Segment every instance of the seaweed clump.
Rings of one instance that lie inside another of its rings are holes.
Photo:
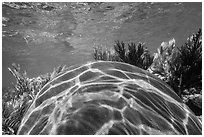
[[[171,69],[170,76],[167,82],[169,83],[169,84],[191,109],[198,116],[202,114],[202,32],[200,28],[199,31],[195,34],[188,38],[186,43],[179,48],[177,48],[176,55],[176,59],[172,58],[171,61]]]
[[[94,50],[93,56],[95,60],[113,61],[125,62],[126,63],[137,66],[141,68],[146,70],[152,63],[153,61],[153,56],[151,56],[150,52],[145,48],[143,43],[138,43],[138,45],[137,45],[134,43],[127,44],[127,48],[126,49],[126,45],[124,42],[116,41],[114,47],[114,49],[110,50],[104,50],[100,47],[95,47]]]
[[[173,39],[168,42],[163,42],[158,49],[158,52],[154,54],[154,59],[152,64],[148,69],[151,73],[155,74],[171,86],[178,95],[178,96],[182,97],[182,95],[188,94],[187,92],[195,92],[199,94],[201,93],[202,87],[202,41],[201,37],[202,37],[201,29],[199,29],[199,31],[195,34],[194,34],[189,38],[188,38],[186,43],[180,47],[175,48],[175,40]],[[193,90],[194,87],[194,91]]]
[[[172,75],[170,79],[169,80],[171,86],[177,91],[179,91],[178,95],[181,96],[181,94],[184,94],[184,90],[187,89],[195,88],[197,92],[197,93],[201,93],[202,87],[202,36],[201,29],[199,29],[199,31],[195,34],[194,34],[189,38],[188,38],[186,43],[179,48],[178,48],[176,57],[177,56],[176,60],[172,59],[171,66],[171,75]]]
[[[175,39],[173,39],[168,42],[162,42],[157,51],[157,53],[154,53],[154,57],[153,62],[149,68],[148,69],[149,72],[156,75],[157,76],[164,81],[166,81],[166,83],[171,74],[171,70],[173,67],[173,65],[171,69],[172,62],[171,64],[172,60],[172,59],[176,59],[175,54],[176,56],[175,45]]]
[[[191,108],[196,115],[201,115],[202,113],[202,33],[200,28],[197,33],[190,36],[185,43],[185,44],[180,47],[175,48],[175,40],[173,39],[168,42],[163,42],[158,49],[158,52],[154,54],[154,57],[152,65],[148,68],[148,71],[156,75],[161,79],[171,86],[179,97]]]
[[[12,64],[12,70],[10,67],[9,70],[16,79],[16,85],[12,88],[4,92],[6,93],[2,96],[2,134],[7,134],[11,135],[12,134],[16,134],[19,127],[22,119],[25,113],[32,102],[35,98],[40,89],[42,89],[43,86],[57,75],[62,72],[67,68],[65,67],[59,67],[52,72],[53,73],[48,73],[44,75],[39,76],[35,78],[28,78],[28,77],[25,71],[22,75],[20,72],[20,66],[15,64]]]
[[[117,41],[115,46],[113,50],[102,50],[102,48],[94,48],[94,60],[100,60],[119,61],[131,64],[146,70],[155,75],[159,78],[164,81],[171,86],[177,95],[193,110],[196,115],[202,115],[202,32],[200,28],[197,33],[190,36],[185,43],[185,44],[179,47],[174,46],[176,42],[174,38],[167,42],[162,42],[157,51],[153,56],[149,54],[149,52],[140,42],[136,47],[135,43],[128,44],[128,46],[126,49],[125,43]]]

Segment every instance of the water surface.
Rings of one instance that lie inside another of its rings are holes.
[[[33,77],[50,72],[59,65],[66,65],[68,66],[92,60],[93,47],[97,46],[101,46],[105,48],[110,48],[114,46],[114,41],[118,40],[126,42],[145,42],[148,49],[153,53],[163,41],[167,41],[172,38],[176,38],[176,45],[179,46],[183,44],[188,36],[195,32],[202,27],[202,3],[3,3],[2,8],[2,76],[2,83],[3,87],[11,86],[11,82],[15,83],[15,80],[8,70],[12,63],[20,64],[22,71],[27,71],[28,76]]]

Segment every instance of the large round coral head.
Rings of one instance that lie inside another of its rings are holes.
[[[44,86],[38,94],[26,113],[22,121],[17,134],[81,134],[92,134],[96,135],[107,134],[130,134],[128,135],[143,134],[202,134],[202,126],[200,121],[182,101],[168,85],[150,73],[137,67],[124,63],[104,61],[100,61],[96,62],[92,62],[75,67],[70,68],[60,74]]]

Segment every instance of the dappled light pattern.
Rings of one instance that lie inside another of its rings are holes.
[[[169,86],[153,75],[142,69],[124,63],[104,61],[98,61],[85,64],[78,67],[73,67],[66,71],[60,74],[55,78],[44,86],[38,94],[22,120],[21,125],[18,131],[18,134],[93,134],[97,135],[104,134],[175,134],[202,134],[202,124],[190,110],[174,92]]]

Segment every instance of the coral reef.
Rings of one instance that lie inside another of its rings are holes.
[[[118,61],[128,63],[137,66],[146,70],[154,74],[167,83],[171,86],[174,90],[183,100],[191,109],[194,113],[198,116],[202,115],[202,33],[200,28],[197,33],[188,38],[186,43],[180,47],[176,48],[175,44],[175,40],[173,39],[168,42],[163,42],[158,49],[157,53],[152,56],[142,42],[136,45],[135,43],[126,44],[123,42],[116,41],[113,50],[105,50],[100,47],[94,47],[93,59],[98,60]],[[26,72],[22,74],[20,72],[20,66],[15,64],[9,70],[16,79],[17,83],[13,88],[9,90],[3,95],[2,100],[2,130],[3,134],[16,134],[17,131],[22,118],[27,109],[32,102],[38,92],[46,83],[52,79],[57,75],[67,69],[67,66],[59,67],[52,72],[35,78],[28,78]]]

